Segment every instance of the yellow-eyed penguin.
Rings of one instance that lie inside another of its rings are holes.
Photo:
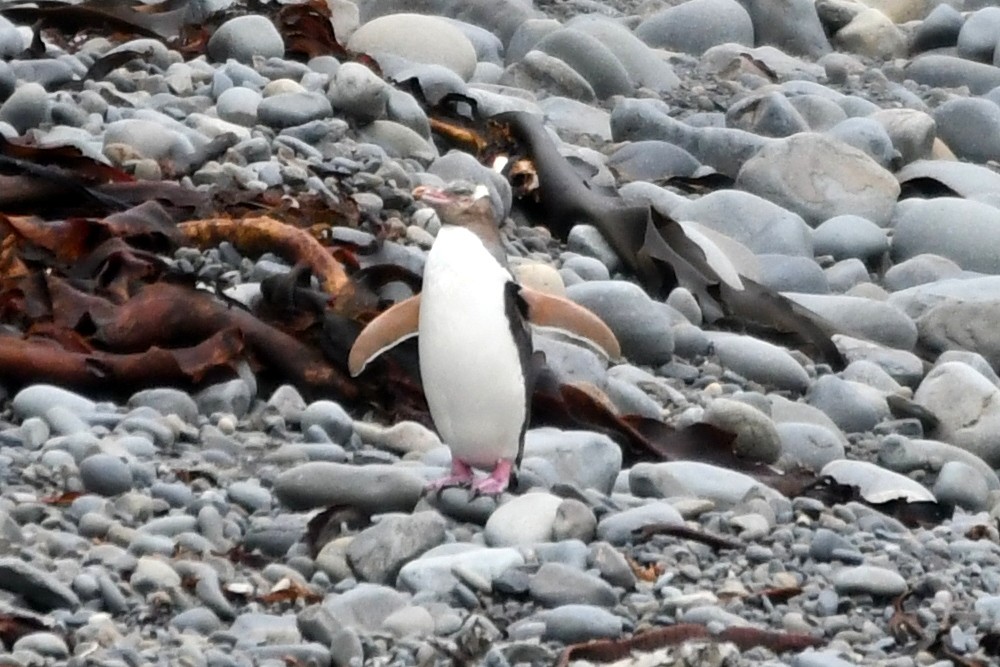
[[[402,340],[418,334],[418,355],[423,386],[432,419],[443,441],[452,451],[451,474],[427,486],[436,491],[451,486],[470,486],[474,493],[499,494],[507,488],[513,470],[520,460],[529,415],[534,378],[545,357],[532,349],[529,323],[556,328],[598,344],[612,359],[621,355],[618,343],[610,329],[590,311],[567,300],[519,286],[510,273],[486,187],[458,183],[443,189],[420,186],[413,194],[436,210],[442,225],[425,263],[422,293],[396,304],[373,320],[360,334],[350,352],[349,369],[356,376],[370,360]],[[472,467],[492,471],[487,478],[475,479]]]

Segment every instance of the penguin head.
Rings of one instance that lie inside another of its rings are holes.
[[[488,188],[482,184],[473,184],[467,181],[455,181],[443,188],[427,186],[419,186],[413,190],[414,197],[429,205],[437,212],[442,224],[450,224],[460,226],[471,226],[475,224],[481,224],[484,220],[493,221],[493,211]]]
[[[413,190],[413,197],[427,204],[436,211],[442,224],[463,227],[477,235],[487,249],[501,265],[506,265],[506,259],[495,218],[489,190],[484,184],[473,184],[466,181],[456,181],[443,188],[427,186],[419,186]]]

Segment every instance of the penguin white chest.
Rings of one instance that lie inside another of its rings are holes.
[[[506,285],[513,280],[510,273],[495,260],[475,234],[464,228],[445,225],[440,231],[426,261],[420,307],[418,347],[422,380],[431,415],[440,434],[455,456],[476,467],[490,468],[500,459],[516,458],[527,413],[525,373],[507,314]]]

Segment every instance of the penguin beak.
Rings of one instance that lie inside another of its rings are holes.
[[[415,199],[421,200],[429,204],[446,204],[453,201],[453,197],[447,192],[441,189],[428,186],[418,186],[411,192]]]

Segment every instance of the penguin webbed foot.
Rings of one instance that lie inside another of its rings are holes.
[[[499,495],[505,491],[510,484],[513,469],[513,465],[511,461],[502,458],[496,465],[490,475],[484,478],[474,481],[471,485],[471,499],[474,499],[480,495],[487,495],[494,496]]]
[[[437,480],[431,482],[425,486],[425,491],[435,493],[439,496],[443,490],[447,488],[458,487],[472,487],[474,477],[472,468],[465,462],[453,457],[450,474]]]

